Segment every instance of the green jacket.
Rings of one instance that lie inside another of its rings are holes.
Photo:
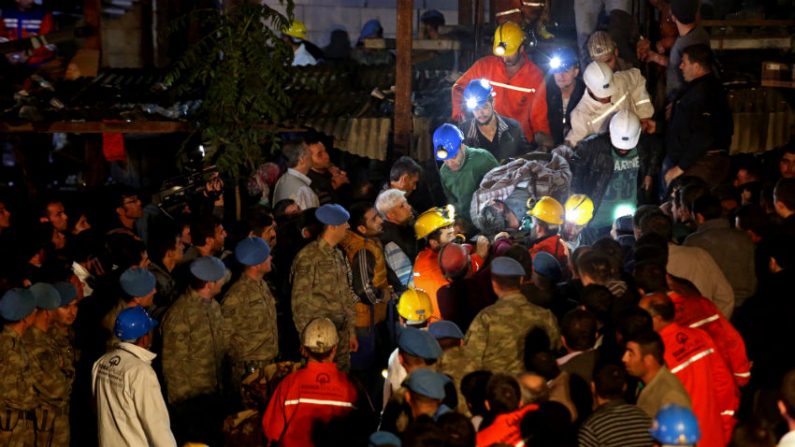
[[[476,148],[466,147],[465,158],[461,167],[456,171],[452,171],[445,165],[441,166],[440,175],[441,181],[445,195],[449,203],[455,205],[456,215],[461,216],[470,221],[470,207],[473,195],[486,173],[500,165],[495,157],[487,150]]]

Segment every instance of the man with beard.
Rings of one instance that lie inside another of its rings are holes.
[[[466,73],[457,80],[452,90],[453,119],[460,120],[463,116],[463,91],[472,79],[488,78],[492,86],[496,87],[499,98],[495,112],[516,120],[521,127],[528,141],[533,142],[537,133],[549,134],[550,129],[547,114],[546,94],[543,73],[528,57],[524,49],[525,35],[520,26],[512,22],[506,22],[495,29],[493,45],[493,55],[483,57],[474,63]]]
[[[570,47],[563,47],[550,57],[548,73],[552,75],[548,77],[546,93],[547,93],[548,117],[552,138],[555,145],[562,144],[565,136],[571,128],[571,113],[582,97],[585,90],[585,85],[580,75],[579,60],[575,52]]]
[[[472,111],[472,118],[462,123],[459,127],[465,135],[464,143],[468,146],[486,149],[490,152],[499,160],[505,160],[516,157],[531,150],[519,124],[516,120],[499,114],[494,110],[494,91],[488,79],[477,79],[471,81],[464,91],[464,99],[467,110]]]

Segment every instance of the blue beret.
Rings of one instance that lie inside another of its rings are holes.
[[[533,259],[533,269],[537,274],[554,282],[558,282],[562,276],[562,271],[559,261],[552,255],[544,251],[536,253]]]
[[[53,310],[60,307],[61,298],[57,290],[53,285],[46,283],[35,283],[28,289],[33,296],[35,301],[35,307],[47,310]]]
[[[424,331],[411,327],[406,327],[401,330],[398,343],[399,348],[409,354],[419,357],[423,359],[432,360],[438,359],[442,354],[442,350],[439,344],[433,336],[428,331]]]
[[[373,447],[390,446],[401,447],[401,440],[394,434],[390,432],[384,431],[378,431],[371,434],[368,440],[368,447]]]
[[[411,373],[408,378],[404,381],[404,386],[411,391],[430,398],[440,400],[444,399],[445,395],[445,385],[450,381],[446,376],[435,371],[429,368],[420,368]]]
[[[226,273],[226,269],[222,261],[216,257],[210,256],[204,256],[193,261],[190,266],[190,270],[193,275],[198,278],[205,281],[218,281],[224,277]]]
[[[428,331],[438,340],[439,339],[446,338],[463,339],[464,335],[456,323],[448,320],[441,320],[433,323],[428,327]]]
[[[122,273],[120,280],[120,284],[123,291],[128,295],[132,297],[142,297],[147,295],[155,289],[156,281],[155,277],[151,272],[146,269],[138,267],[130,267]]]
[[[32,314],[36,306],[36,299],[28,289],[16,288],[7,291],[0,299],[0,316],[7,321],[16,322],[21,320]]]
[[[247,237],[239,242],[236,247],[234,253],[237,261],[246,266],[251,266],[260,264],[267,260],[270,255],[270,249],[267,243],[262,239],[258,237]]]
[[[339,204],[327,204],[318,208],[315,212],[316,218],[322,223],[328,225],[341,225],[349,220],[350,216],[347,210]]]
[[[500,276],[525,276],[527,273],[524,268],[519,262],[512,258],[504,256],[493,259],[491,266],[491,273]]]
[[[68,282],[61,281],[53,284],[60,296],[60,306],[62,307],[67,305],[71,303],[77,296],[77,290],[75,286]]]

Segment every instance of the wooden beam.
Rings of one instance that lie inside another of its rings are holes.
[[[473,17],[472,4],[472,0],[458,0],[458,23],[461,25],[470,25],[474,23]]]
[[[775,27],[782,27],[795,26],[795,20],[783,19],[733,19],[731,20],[702,20],[701,25],[705,27],[762,27],[766,26]]]
[[[95,32],[86,38],[84,44],[84,48],[96,50],[100,50],[101,55],[101,19],[102,9],[101,0],[84,0],[83,14],[86,25],[90,26]]]
[[[394,117],[394,146],[396,154],[406,155],[410,153],[411,147],[412,121],[411,95],[412,69],[412,34],[413,12],[413,0],[398,0],[397,17],[397,31],[396,35],[397,47],[396,76],[396,91]]]
[[[710,45],[713,50],[742,50],[765,49],[779,49],[786,50],[792,48],[792,38],[789,36],[775,36],[753,35],[728,35],[726,36],[716,35],[710,37]]]

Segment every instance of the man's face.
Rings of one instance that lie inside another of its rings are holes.
[[[311,157],[311,165],[312,169],[320,171],[324,171],[328,169],[331,164],[329,155],[323,143],[319,142],[308,146],[310,151]]]
[[[413,216],[413,211],[411,207],[405,198],[403,198],[399,205],[396,206],[388,213],[391,220],[399,225],[404,225],[409,223]]]
[[[344,224],[338,225],[329,225],[329,231],[332,237],[332,239],[338,243],[345,239],[347,231],[351,226],[346,222],[342,223]]]
[[[0,230],[11,227],[10,217],[11,219],[11,214],[6,207],[5,203],[0,202]]]
[[[124,197],[120,211],[122,215],[128,219],[137,219],[143,216],[143,212],[141,202],[137,195],[132,196]]]
[[[682,61],[679,67],[682,72],[684,80],[687,82],[690,82],[697,78],[700,73],[700,65],[696,63],[691,62],[689,55],[683,53]]]
[[[574,84],[579,73],[579,68],[576,66],[574,66],[565,71],[560,72],[553,75],[555,82],[559,89],[564,90],[568,88]]]
[[[493,119],[494,115],[493,101],[489,100],[475,108],[473,111],[473,115],[479,125],[486,125]]]
[[[330,165],[329,171],[332,175],[331,184],[333,189],[337,189],[345,184],[349,184],[350,181],[347,175],[347,172],[334,165]]]
[[[276,229],[277,227],[275,220],[268,226],[263,229],[262,233],[258,236],[268,243],[269,247],[272,248],[276,245],[277,231]]]
[[[75,322],[78,311],[77,299],[72,301],[72,302],[65,306],[62,306],[55,310],[54,321],[64,326],[69,326]]]
[[[261,267],[261,271],[265,274],[270,273],[272,270],[272,256],[268,256],[268,258],[263,263]]]
[[[367,237],[374,237],[380,235],[383,231],[383,220],[375,208],[372,208],[366,212],[364,216],[365,220],[365,232],[362,234]]]
[[[608,65],[614,72],[616,71],[617,63],[617,56],[618,50],[614,48],[614,51],[610,54],[604,57],[600,62],[602,62]]]
[[[791,153],[784,153],[779,163],[779,170],[782,178],[795,178],[795,154]]]
[[[521,49],[514,54],[510,56],[500,56],[503,62],[507,68],[512,68],[520,64],[522,55]]]
[[[455,239],[455,229],[453,225],[440,229],[439,242],[440,246],[443,246],[451,242]]]
[[[180,243],[183,245],[183,249],[186,246],[190,246],[192,243],[192,239],[190,231],[190,227],[189,225],[185,225],[184,227],[183,225],[179,238]]]
[[[628,374],[634,377],[641,377],[647,372],[643,360],[643,356],[639,345],[635,342],[628,342],[624,353],[622,359]]]
[[[402,175],[398,183],[397,189],[404,191],[406,195],[411,193],[416,190],[419,179],[419,174],[407,174]]]
[[[222,225],[216,225],[212,244],[214,252],[219,252],[224,249],[225,238],[227,237],[227,233]]]
[[[150,293],[142,297],[140,297],[139,302],[140,305],[145,308],[149,308],[153,305],[154,301],[154,296],[157,290],[155,287]]]
[[[47,216],[49,221],[56,230],[63,232],[67,231],[68,223],[68,217],[65,212],[63,204],[58,202],[47,204]]]
[[[462,166],[465,159],[465,150],[463,145],[462,145],[455,157],[451,159],[445,160],[444,163],[451,171],[458,171]]]
[[[169,251],[172,255],[173,259],[175,263],[179,263],[183,259],[184,253],[184,246],[181,242],[180,237],[177,237],[176,240],[175,247]]]
[[[747,183],[752,182],[758,180],[751,174],[750,174],[748,170],[744,168],[740,168],[737,173],[733,182],[734,187],[739,187]],[[795,161],[795,154],[793,154],[793,161]]]
[[[291,216],[299,214],[301,211],[300,207],[296,204],[292,203],[286,207],[283,213],[287,216]]]

